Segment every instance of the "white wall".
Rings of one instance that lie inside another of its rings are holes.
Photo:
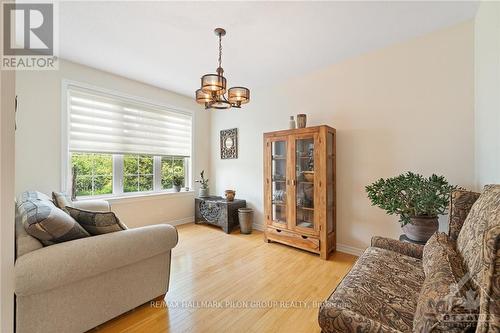
[[[238,197],[247,199],[256,211],[256,224],[262,226],[262,133],[287,128],[290,114],[307,113],[309,125],[327,124],[337,129],[337,149],[338,237],[339,249],[365,248],[374,234],[396,237],[401,233],[397,218],[388,216],[380,209],[371,206],[364,190],[364,186],[382,177],[389,177],[410,170],[427,175],[434,173],[445,175],[451,183],[470,188],[474,182],[474,104],[473,21],[461,24],[351,59],[305,76],[301,76],[275,87],[252,87],[252,101],[241,110],[215,112],[212,116],[212,148],[219,145],[218,130],[237,127],[239,131],[239,159],[222,161],[217,150],[213,152],[211,162],[212,178],[216,180],[216,192],[221,193],[228,188],[235,189]]]
[[[1,94],[0,101],[0,179],[0,290],[0,331],[8,333],[14,331],[14,238],[14,176],[15,172],[14,165],[14,153],[15,139],[14,135],[15,89],[15,71],[0,71],[0,90]],[[0,27],[0,36],[2,36],[2,30]]]
[[[16,88],[20,103],[17,119],[18,127],[16,134],[16,195],[26,190],[37,190],[48,194],[62,188],[61,179],[61,84],[64,79],[88,84],[151,100],[157,103],[171,105],[195,112],[194,123],[195,132],[193,170],[195,176],[204,168],[209,175],[209,152],[210,114],[203,110],[190,98],[145,84],[67,61],[61,60],[59,71],[28,71],[18,72]],[[111,200],[113,209],[124,222],[131,227],[164,222],[192,220],[194,213],[194,192],[189,194],[152,196],[138,199]]]
[[[476,163],[476,181],[478,190],[487,183],[500,183],[500,2],[481,2],[475,21],[475,91],[476,109],[475,113]]]

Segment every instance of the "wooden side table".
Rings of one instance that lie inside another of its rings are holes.
[[[405,242],[417,244],[421,245],[425,245],[426,243],[427,242],[423,242],[415,241],[409,238],[404,234],[402,234],[401,236],[400,234],[399,240]]]
[[[200,198],[195,198],[195,224],[206,223],[218,226],[222,228],[224,232],[229,234],[236,226],[239,226],[238,217],[238,209],[246,207],[246,200],[235,199],[234,201],[229,201],[219,196],[210,196],[212,197]]]

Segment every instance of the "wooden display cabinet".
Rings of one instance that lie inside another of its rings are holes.
[[[336,246],[336,185],[335,180],[336,172],[335,167],[336,157],[335,153],[336,133],[335,129],[328,126],[320,126],[264,133],[264,216],[266,224],[265,237],[266,242],[274,241],[320,254],[321,259],[327,259],[330,253],[334,251]]]

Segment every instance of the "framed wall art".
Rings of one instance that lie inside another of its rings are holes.
[[[232,129],[220,130],[220,145],[221,159],[238,159],[238,131],[236,127]]]

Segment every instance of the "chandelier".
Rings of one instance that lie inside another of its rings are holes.
[[[250,96],[250,92],[248,88],[242,87],[232,87],[226,90],[226,79],[223,75],[224,71],[222,67],[222,46],[221,42],[222,36],[225,36],[226,32],[223,28],[216,28],[214,31],[219,40],[219,50],[218,67],[215,74],[206,74],[201,77],[201,88],[196,91],[196,102],[205,106],[205,109],[218,109],[241,108],[241,105],[249,102]]]

